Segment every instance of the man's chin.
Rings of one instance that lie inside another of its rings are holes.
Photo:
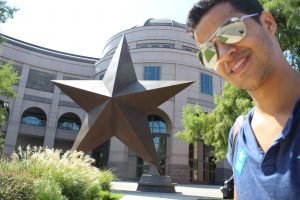
[[[258,86],[246,84],[247,83],[240,84],[242,83],[235,83],[229,82],[230,84],[237,88],[248,91],[249,92],[256,90],[258,88],[260,88]]]

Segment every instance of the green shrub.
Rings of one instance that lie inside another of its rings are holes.
[[[34,199],[34,189],[32,186],[35,180],[33,176],[26,172],[18,172],[7,170],[1,170],[0,173],[0,199],[3,200],[30,200]]]
[[[112,200],[117,200],[121,199],[124,195],[120,194],[111,193],[110,197],[111,199]]]
[[[118,200],[122,198],[124,196],[120,194],[115,194],[111,193],[108,191],[101,191],[99,192],[100,198],[99,200]]]
[[[65,200],[69,199],[67,197],[62,195],[62,192],[60,187],[58,183],[51,179],[39,179],[34,182],[35,198],[38,200]]]
[[[115,175],[109,170],[105,170],[107,171],[102,171],[99,178],[101,190],[106,191],[110,191],[111,189],[111,182],[116,179]]]
[[[0,130],[0,155],[2,153],[4,144],[4,137],[2,133],[1,132]],[[0,115],[0,117],[1,117],[1,116]],[[0,126],[1,126],[1,125],[0,124]]]
[[[91,190],[92,186],[96,185],[100,188],[100,184],[97,178],[101,172],[97,168],[90,166],[93,161],[89,156],[85,156],[82,152],[75,152],[67,151],[66,153],[62,154],[60,150],[37,148],[36,147],[32,149],[28,147],[25,152],[19,149],[18,153],[14,155],[12,162],[22,163],[24,169],[26,169],[32,174],[39,177],[45,177],[52,180],[57,183],[61,190],[61,194],[73,200],[78,200],[87,199],[86,196],[97,196],[98,191],[94,195],[89,193],[96,191]]]
[[[100,170],[92,165],[94,160],[81,152],[73,151],[68,151],[63,153],[59,150],[49,149],[45,149],[41,147],[32,147],[34,148],[27,147],[25,151],[19,148],[18,152],[14,154],[10,160],[6,160],[4,159],[0,160],[0,170],[5,170],[3,169],[14,171],[17,173],[21,172],[25,172],[36,178],[34,185],[35,198],[39,200],[57,199],[58,200],[64,199],[77,200],[91,200],[102,199],[100,196],[102,190],[110,194],[111,185],[111,181],[115,179],[115,177],[111,171],[107,170],[100,171]]]

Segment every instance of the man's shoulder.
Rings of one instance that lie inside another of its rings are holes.
[[[235,121],[231,129],[230,128],[229,137],[231,138],[236,134],[237,134],[242,127],[245,129],[246,122],[250,120],[251,121],[255,108],[254,106],[247,114],[238,116]]]

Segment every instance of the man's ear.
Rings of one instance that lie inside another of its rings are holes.
[[[277,24],[273,17],[271,13],[264,11],[262,11],[260,17],[260,21],[262,25],[270,34],[275,35],[275,33],[277,29]]]

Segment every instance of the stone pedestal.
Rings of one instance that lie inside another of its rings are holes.
[[[155,167],[151,165],[150,166],[149,174],[143,174],[141,177],[139,182],[138,183],[137,191],[146,192],[154,192],[171,193],[175,193],[175,186],[177,185],[176,183],[172,183],[171,178],[170,176],[162,176],[158,174],[156,167]]]
[[[168,176],[153,175],[143,174],[139,182],[138,181],[138,186],[137,191],[146,192],[154,192],[171,193],[175,193],[175,187],[177,184],[171,182],[171,178]]]

